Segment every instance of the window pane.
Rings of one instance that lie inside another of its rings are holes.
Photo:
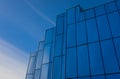
[[[52,79],[52,71],[53,73],[52,68],[52,63],[49,63],[49,68],[48,75],[48,79]]]
[[[63,56],[62,59],[62,71],[61,76],[62,74],[62,79],[65,79],[65,56]]]
[[[75,9],[73,7],[71,10],[70,8],[67,12],[67,17],[68,23],[66,24],[70,24],[75,23]]]
[[[91,19],[87,21],[87,30],[88,38],[88,42],[94,42],[98,41],[98,34],[96,26],[96,22],[95,19]]]
[[[85,23],[85,22],[81,22],[77,24],[77,45],[83,44],[87,43],[86,28]]]
[[[38,50],[43,50],[44,48],[44,42],[40,42],[39,45]]]
[[[36,70],[35,73],[34,79],[39,79],[40,77],[40,70]]]
[[[58,35],[60,36],[56,36],[56,40],[55,51],[55,56],[63,55],[62,54],[62,44],[63,44],[62,40],[63,42],[62,35]]]
[[[63,33],[64,21],[64,16],[58,16],[57,19],[57,27],[56,25],[57,34]]]
[[[104,6],[100,6],[100,7],[95,8],[96,15],[98,15],[105,14],[105,10]]]
[[[67,37],[67,47],[75,46],[76,44],[76,38],[75,29],[75,25],[73,24],[74,25],[70,25],[68,26]]]
[[[46,43],[51,43],[53,39],[52,40],[53,36],[53,29],[48,29],[46,32],[45,44]]]
[[[83,20],[84,20],[84,12],[82,12],[80,11],[80,7],[76,7],[76,21],[79,22]]]
[[[89,44],[89,48],[90,60],[91,71],[92,75],[104,74],[103,65],[101,53],[99,43],[92,43],[94,44]]]
[[[38,53],[36,65],[36,69],[40,69],[41,67],[43,54],[43,51],[39,51]]]
[[[89,71],[90,73],[89,69],[89,65],[88,52],[87,46],[80,46],[77,48],[78,60],[78,76],[89,76],[90,75]]]
[[[117,10],[117,8],[114,2],[107,4],[106,7],[107,12],[111,12]]]
[[[103,76],[93,76],[92,79],[105,79],[105,77]]]
[[[114,37],[119,36],[120,36],[120,14],[119,16],[118,12],[114,12],[114,13],[108,15],[109,21],[110,21],[110,25],[112,30],[112,33]]]
[[[31,57],[30,60],[28,71],[28,73],[34,73],[36,60],[36,57]]]
[[[120,38],[116,39],[114,39],[115,45],[117,51],[117,55],[119,60],[119,65],[120,63]]]
[[[111,75],[109,75],[105,78],[108,79],[120,79],[120,74],[115,74]]]
[[[49,63],[50,59],[49,61],[50,57],[50,54],[51,44],[49,44],[45,46],[43,59],[43,63]]]
[[[48,64],[44,64],[46,65],[42,65],[41,78],[39,79],[48,79]]]
[[[61,57],[55,57],[54,62],[54,68],[53,71],[54,69],[53,74],[53,79],[61,79]]]
[[[91,18],[95,16],[94,13],[94,9],[89,9],[91,10],[87,10],[85,13],[86,15],[86,19]]]
[[[67,50],[67,64],[66,69],[67,67],[66,72],[66,76],[67,78],[76,77],[77,75],[77,73],[76,66],[77,68],[76,63],[76,48],[70,48],[68,49]]]
[[[101,44],[102,48],[102,52],[103,56],[105,69],[106,73],[110,73],[117,72],[119,71],[118,64],[118,63],[116,59],[115,53],[113,45],[112,40],[108,40],[106,41],[102,41]]]
[[[106,39],[111,38],[111,35],[109,25],[107,19],[107,18],[104,14],[104,16],[97,17],[98,28],[100,36],[101,41],[102,40]]]

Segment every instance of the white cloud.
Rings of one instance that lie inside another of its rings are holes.
[[[17,48],[11,44],[7,42],[0,38],[0,79],[25,79],[26,71],[27,70],[28,56],[26,53],[21,50]]]

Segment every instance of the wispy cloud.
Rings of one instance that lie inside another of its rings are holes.
[[[47,16],[36,8],[33,4],[29,3],[31,2],[27,0],[24,0],[36,13],[41,17],[46,20],[50,23],[55,26],[56,25],[54,21],[53,21]]]
[[[11,44],[0,38],[0,79],[24,79],[25,77],[27,66],[28,59],[28,55],[24,52],[21,50],[17,48]]]

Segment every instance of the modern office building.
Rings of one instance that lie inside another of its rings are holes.
[[[76,6],[66,10],[67,11],[57,16],[56,27],[54,28],[48,29],[46,32],[45,40],[40,42],[38,48],[38,49],[35,53],[31,53],[27,72],[26,77],[26,79],[120,79],[120,0],[117,0],[87,10],[80,9],[82,8],[78,5]]]

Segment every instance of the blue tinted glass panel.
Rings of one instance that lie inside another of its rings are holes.
[[[26,79],[33,79],[33,75],[27,75]]]
[[[96,23],[95,19],[90,19],[92,20],[87,20],[87,30],[88,38],[88,42],[93,42],[98,41],[98,34],[97,30]]]
[[[81,12],[79,7],[76,7],[76,21],[78,22],[84,20],[84,12]]]
[[[66,76],[67,78],[76,77],[77,75],[77,73],[76,66],[77,68],[76,63],[76,48],[70,48],[68,49],[67,50],[67,57],[66,70]]]
[[[34,79],[39,79],[40,77],[40,70],[36,70],[35,73]]]
[[[40,42],[39,45],[38,51],[39,50],[43,50],[44,48],[44,42]]]
[[[58,36],[56,36],[56,40],[55,51],[55,56],[63,55],[62,54],[62,43],[63,45],[62,40],[63,40],[62,37],[64,36],[60,35]]]
[[[83,44],[87,43],[86,28],[85,23],[85,22],[81,22],[77,24],[77,45]]]
[[[66,24],[70,24],[75,23],[75,9],[73,7],[71,10],[70,8],[67,12],[67,21],[68,23]]]
[[[103,76],[93,76],[92,79],[105,79],[105,77]]]
[[[89,48],[90,60],[91,71],[92,75],[104,74],[102,73],[104,73],[103,66],[102,58],[100,48],[99,43],[92,43],[94,44],[89,44]]]
[[[56,25],[57,34],[63,33],[64,21],[64,16],[58,16],[57,19],[57,27]]]
[[[106,39],[111,38],[111,35],[109,25],[107,19],[107,18],[104,14],[104,16],[97,17],[98,28],[100,36],[101,41],[102,40]]]
[[[50,58],[50,54],[51,44],[47,44],[44,49],[43,62],[44,63],[48,63]]]
[[[94,9],[89,9],[91,10],[87,10],[85,13],[86,15],[86,19],[91,18],[95,16],[94,13]]]
[[[62,79],[65,79],[65,56],[63,56],[62,59],[62,71],[61,76],[62,74]]]
[[[109,75],[105,78],[108,79],[120,79],[120,74],[111,74],[113,75]]]
[[[105,10],[104,6],[99,6],[101,7],[96,7],[95,10],[96,15],[100,15],[105,14]]]
[[[90,75],[89,71],[90,73],[89,69],[89,65],[88,52],[87,46],[80,46],[77,48],[78,62],[78,76],[89,76]]]
[[[46,34],[45,43],[51,43],[53,39],[53,29],[50,29],[46,31]]]
[[[110,3],[106,5],[106,10],[107,12],[111,12],[117,10],[117,8],[114,2]]]
[[[38,53],[36,65],[36,69],[40,69],[41,67],[42,61],[43,51],[39,51]]]
[[[86,77],[84,78],[77,78],[80,79],[90,79],[90,77]]]
[[[31,57],[30,60],[28,71],[28,73],[34,73],[35,69],[36,57]]]
[[[52,63],[49,63],[49,68],[48,75],[48,79],[52,79]]]
[[[76,38],[75,29],[75,25],[73,24],[74,25],[70,25],[68,26],[67,37],[67,47],[75,46],[76,44]]]
[[[102,41],[101,44],[102,48],[102,52],[103,56],[105,69],[106,73],[110,73],[117,72],[119,71],[117,59],[116,58],[114,49],[112,40],[108,40],[106,41]]]
[[[114,13],[108,15],[109,21],[110,21],[110,25],[112,32],[113,36],[115,37],[116,36],[120,36],[120,14],[119,16],[118,12],[114,12]]]
[[[61,79],[61,57],[55,57],[54,62],[54,68],[53,71],[54,69],[53,74],[53,79]]]
[[[120,38],[116,39],[114,39],[116,49],[118,58],[119,60],[119,64],[120,62]]]
[[[44,64],[46,65],[42,65],[41,78],[39,79],[48,79],[48,64]]]

